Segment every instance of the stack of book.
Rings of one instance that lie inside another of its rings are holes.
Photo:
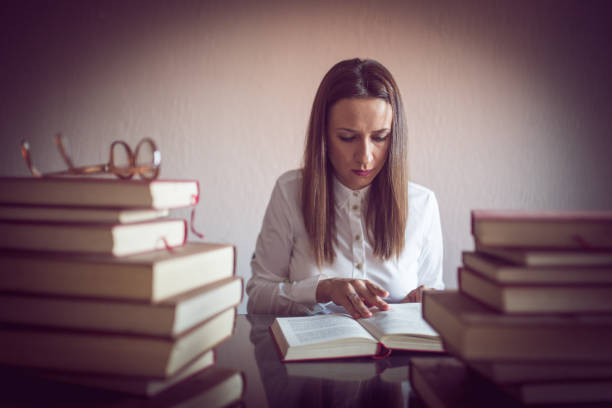
[[[458,270],[459,291],[429,292],[424,295],[423,317],[440,335],[447,351],[454,356],[431,360],[413,360],[412,383],[419,394],[432,405],[449,406],[440,396],[440,391],[476,407],[483,397],[494,398],[503,406],[515,406],[521,404],[568,404],[611,403],[612,397],[612,212],[565,212],[527,213],[503,211],[472,211],[471,218],[476,251],[463,253],[463,266]],[[454,375],[434,375],[443,371]]]
[[[0,178],[0,365],[59,380],[140,395],[154,395],[188,378],[197,377],[206,367],[206,382],[212,384],[232,382],[232,390],[243,387],[242,375],[214,368],[214,348],[233,334],[237,306],[242,298],[242,280],[235,276],[235,248],[231,244],[187,243],[187,228],[184,220],[167,218],[169,209],[191,207],[198,203],[199,189],[197,181],[93,179],[89,178]]]

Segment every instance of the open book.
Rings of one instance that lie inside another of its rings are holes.
[[[436,332],[423,320],[420,303],[391,304],[391,309],[387,311],[372,309],[373,317],[355,320],[348,314],[334,314],[299,317],[276,318],[270,328],[281,354],[283,361],[308,360],[317,359],[384,355],[386,350],[395,349],[441,352],[443,348]]]

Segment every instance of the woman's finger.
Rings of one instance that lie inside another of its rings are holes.
[[[387,291],[381,288],[377,285],[370,281],[365,281],[365,284],[368,294],[366,298],[371,305],[377,307],[382,310],[389,310],[389,305],[380,297],[388,297],[389,295]]]
[[[354,291],[347,294],[347,297],[352,306],[356,313],[351,315],[356,318],[367,317],[371,317],[371,313],[365,305],[362,300],[360,295]]]
[[[365,284],[371,292],[380,297],[385,298],[389,296],[389,293],[378,285],[371,281],[367,280],[364,280]]]
[[[423,291],[429,289],[425,286],[421,284],[420,286],[413,290],[408,294],[408,302],[417,302],[421,303],[422,301],[423,295]]]

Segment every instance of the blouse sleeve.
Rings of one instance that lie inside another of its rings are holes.
[[[444,289],[443,276],[443,244],[439,208],[434,192],[430,192],[426,205],[424,216],[423,247],[419,258],[418,281],[418,285],[424,285],[430,288],[439,289]]]
[[[308,279],[296,282],[289,282],[289,266],[294,243],[294,222],[301,221],[301,216],[290,203],[278,181],[275,186],[263,220],[262,228],[257,240],[255,252],[251,261],[252,276],[247,283],[246,291],[248,296],[247,313],[287,315],[308,314],[315,301],[314,293],[319,279]]]

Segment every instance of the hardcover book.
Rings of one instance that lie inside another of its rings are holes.
[[[33,373],[33,375],[37,375],[51,380],[73,384],[81,385],[86,387],[97,388],[120,392],[134,395],[151,397],[173,386],[210,367],[215,363],[215,359],[214,350],[206,352],[173,375],[167,378],[163,379],[123,376],[62,373],[44,372]]]
[[[120,299],[130,299],[141,301],[156,302],[209,283],[233,276],[235,269],[235,249],[232,245],[208,243],[188,243],[183,246],[174,248],[170,251],[164,250],[118,258],[99,255],[82,254],[67,256],[54,253],[34,253],[23,251],[0,251],[0,290],[23,293],[33,293],[68,296],[105,297]]]
[[[458,278],[460,291],[472,298],[503,313],[512,314],[575,313],[612,313],[612,283],[604,284],[599,283],[583,284],[576,283],[572,284],[535,284],[507,283],[501,284],[466,268],[459,268]]]
[[[235,277],[219,281],[206,285],[156,303],[129,301],[114,299],[32,295],[0,293],[0,323],[4,323],[69,329],[90,330],[171,337],[177,337],[203,321],[222,311],[239,304],[242,296],[242,278]]]
[[[124,256],[180,246],[184,244],[187,238],[186,221],[178,219],[165,219],[155,221],[127,224],[66,223],[47,223],[0,221],[0,248],[10,249],[88,253],[93,253],[117,256]]]
[[[580,264],[528,266],[514,263],[479,252],[463,252],[462,257],[463,265],[489,279],[500,284],[532,284],[536,285],[543,284],[612,284],[612,253],[610,253],[610,265],[585,266]]]
[[[612,363],[612,352],[608,349],[612,341],[612,314],[588,315],[508,315],[499,313],[456,291],[425,291],[423,302],[423,317],[439,334],[447,351],[469,361],[532,362],[581,363]]]
[[[135,405],[147,407],[195,407],[218,408],[240,406],[239,402],[244,396],[246,384],[243,373],[239,371],[222,367],[213,366],[194,375],[172,388],[166,392],[160,394],[153,399],[143,402],[142,400],[134,401]]]
[[[93,178],[89,177],[38,178],[0,177],[0,203],[7,204],[21,204],[62,206],[142,208],[165,209],[188,207],[196,205],[199,199],[199,183],[194,180],[143,180],[139,179],[123,180],[112,178]]]
[[[169,209],[148,209],[112,208],[62,207],[27,205],[0,205],[0,220],[40,221],[64,222],[107,223],[129,223],[147,221],[165,217],[169,215]]]
[[[467,361],[466,363],[473,369],[493,382],[499,384],[515,384],[537,382],[560,381],[567,380],[571,381],[612,379],[612,364],[593,363],[589,364],[573,363],[532,363],[510,362],[477,362]]]
[[[582,381],[566,381],[534,383],[528,383],[503,387],[503,390],[524,404],[578,404],[582,407],[589,408],[583,404],[591,404],[608,403],[612,402],[612,380],[584,380]]]
[[[608,250],[552,249],[526,248],[497,248],[487,247],[476,243],[476,249],[478,253],[489,255],[518,265],[522,265],[528,267],[562,267],[566,266],[571,267],[576,267],[580,266],[585,267],[600,267],[610,269],[612,266],[612,251]]]
[[[456,358],[448,356],[440,356],[442,357],[412,358],[410,366],[410,381],[411,387],[421,399],[427,407],[434,408],[488,408],[493,406],[500,408],[516,408],[522,405],[498,388],[470,371],[468,367]]]
[[[154,399],[148,401],[151,407],[196,407],[217,408],[230,407],[240,403],[239,402],[244,396],[246,386],[243,372],[235,370],[221,367],[213,366],[197,374],[182,382],[166,392],[161,394]],[[143,401],[138,401],[139,405]]]
[[[612,249],[612,212],[608,211],[592,212],[531,212],[511,211],[475,210],[471,212],[472,233],[477,243],[483,246],[494,247],[591,249],[603,248]]]
[[[278,347],[283,361],[308,360],[318,359],[384,355],[387,349],[395,349],[442,352],[443,350],[437,334],[422,318],[420,303],[391,304],[391,309],[387,311],[372,309],[373,317],[354,320],[349,314],[335,314],[295,317],[276,318],[271,327],[271,331]]]
[[[156,378],[166,378],[173,375],[200,356],[231,336],[234,328],[235,316],[235,308],[230,308],[199,324],[177,338],[89,331],[44,329],[25,326],[4,325],[0,326],[0,363],[14,366],[88,373],[126,375]]]
[[[561,404],[567,408],[575,408],[602,407],[601,403],[609,402],[612,388],[609,381],[557,382],[529,383],[510,386],[497,386],[484,378],[457,359],[452,357],[444,357],[424,358],[412,358],[410,377],[412,387],[428,407],[436,408],[489,407],[493,406],[502,408],[523,407],[527,404]]]
[[[218,408],[234,406],[244,397],[245,387],[244,373],[214,365],[192,373],[163,389],[158,389],[158,385],[171,383],[176,377],[161,380],[143,379],[126,377],[94,376],[98,378],[107,378],[104,383],[94,379],[95,384],[91,383],[91,375],[84,375],[82,382],[75,378],[75,384],[70,380],[62,379],[61,382],[47,378],[33,377],[32,374],[18,375],[15,370],[8,371],[4,369],[0,377],[6,386],[3,393],[3,401],[12,406],[51,406],[55,407],[76,406],[98,407],[103,406],[121,407],[162,408],[195,407]],[[146,390],[154,390],[152,398],[142,398],[143,384],[147,385]],[[207,358],[212,353],[206,353],[202,358]],[[185,375],[182,370],[177,376]],[[156,384],[152,388],[149,384]]]

